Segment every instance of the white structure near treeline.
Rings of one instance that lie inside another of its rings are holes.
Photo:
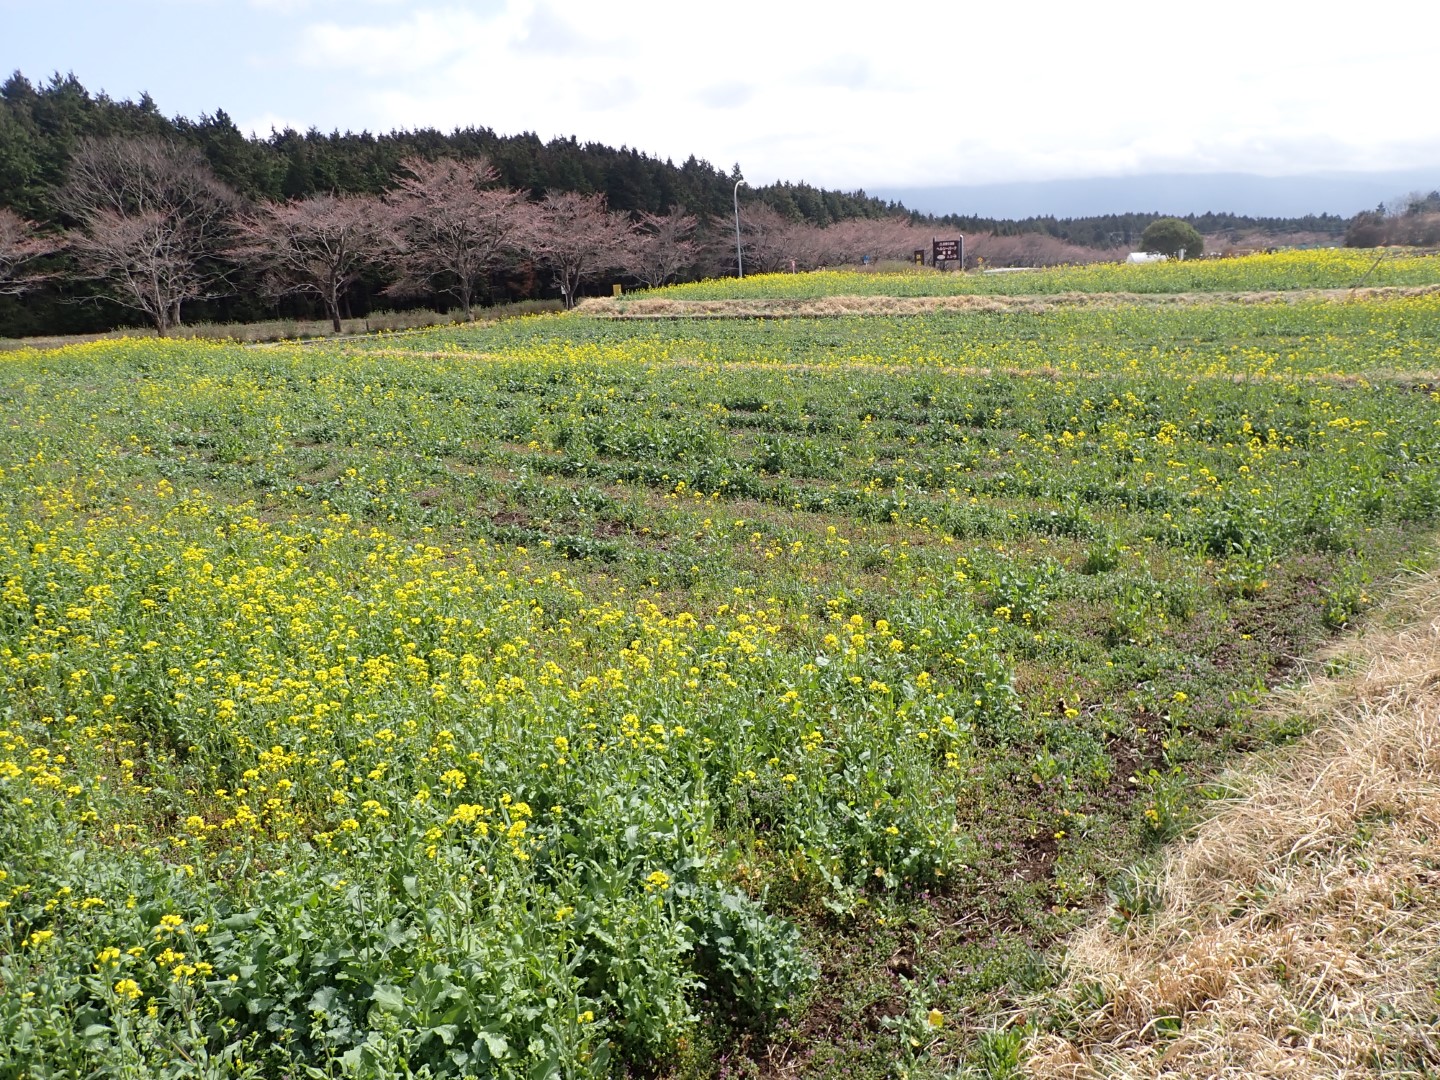
[[[1127,255],[1126,264],[1142,264],[1167,261],[1168,257],[1164,254],[1157,252],[1132,252]]]

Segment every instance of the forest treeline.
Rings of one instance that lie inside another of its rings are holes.
[[[1162,214],[1132,212],[1068,218],[1037,216],[1014,220],[1006,220],[951,214],[936,216],[936,223],[966,233],[983,232],[1001,236],[1044,234],[1073,245],[1105,249],[1125,247],[1137,243],[1147,226]],[[1339,241],[1344,237],[1351,219],[1329,213],[1288,218],[1247,216],[1230,213],[1207,212],[1202,214],[1170,215],[1188,223],[1203,235],[1235,243],[1253,235],[1277,239],[1300,236],[1310,241],[1321,237]]]
[[[223,110],[194,119],[165,116],[148,94],[129,101],[91,93],[71,74],[35,84],[17,71],[0,88],[0,238],[11,237],[10,255],[0,255],[0,336],[89,332],[156,318],[154,298],[137,313],[133,267],[121,266],[119,223],[104,215],[129,215],[129,244],[156,250],[156,236],[137,232],[134,192],[109,202],[83,185],[113,185],[124,168],[155,168],[162,148],[214,206],[215,216],[195,269],[206,284],[184,288],[170,315],[190,321],[237,322],[284,316],[364,314],[377,307],[449,307],[558,295],[569,301],[581,290],[736,272],[731,197],[740,166],[725,170],[693,156],[679,165],[632,149],[562,138],[544,141],[534,134],[501,135],[488,128],[352,133],[285,130],[247,137]],[[739,189],[747,268],[772,270],[908,257],[937,233],[965,233],[968,256],[1001,265],[1087,261],[1130,247],[1156,215],[1139,213],[1070,219],[1035,217],[1022,221],[922,215],[869,195],[786,182]],[[468,285],[414,250],[425,234],[416,186],[451,184],[437,173],[418,179],[415,167],[449,161],[473,164],[468,182],[494,193],[507,192],[516,217]],[[269,223],[273,245],[284,213],[315,228],[328,207],[330,225],[366,206],[387,210],[340,282],[305,288],[275,272],[275,247],[265,253],[262,223]],[[596,211],[617,229],[604,257],[587,257],[578,272],[555,254],[556,199],[564,194],[582,198],[589,226]],[[1208,213],[1186,219],[1209,236],[1296,235],[1310,239],[1343,237],[1348,221],[1332,215],[1277,220]],[[136,148],[127,167],[120,145]]]

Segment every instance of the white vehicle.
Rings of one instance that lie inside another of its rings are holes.
[[[1167,261],[1168,257],[1164,254],[1157,252],[1132,252],[1127,255],[1126,264],[1142,264]]]

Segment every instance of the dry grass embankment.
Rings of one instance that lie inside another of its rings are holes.
[[[1236,794],[1139,885],[1157,911],[1123,920],[1112,911],[1070,942],[1060,997],[1069,1023],[1032,1039],[1023,1072],[1033,1077],[1299,1077],[1435,1076],[1440,1070],[1440,578],[1431,574],[1390,607],[1410,617],[1404,628],[1375,627],[1336,650],[1353,674],[1315,679],[1284,704],[1315,722],[1315,731],[1290,750],[1229,776]]]
[[[1141,305],[1168,306],[1203,304],[1254,304],[1286,301],[1373,299],[1422,295],[1440,291],[1440,285],[1422,285],[1276,291],[1136,294],[1132,293],[1067,293],[1034,295],[971,294],[901,297],[860,295],[811,298],[762,298],[727,300],[692,300],[645,296],[589,298],[581,301],[577,309],[590,317],[620,319],[772,318],[777,317],[829,317],[859,315],[913,316],[942,312],[1043,312],[1057,307],[1086,306],[1109,307]]]

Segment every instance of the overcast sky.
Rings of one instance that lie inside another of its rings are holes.
[[[751,181],[798,180],[850,190],[1187,171],[1275,174],[1440,167],[1440,0],[1398,0],[1362,6],[1264,0],[1210,0],[1206,3],[891,0],[858,4],[745,0],[705,4],[652,0],[19,0],[0,0],[0,66],[39,79],[70,70],[90,89],[128,98],[148,90],[167,115],[225,111],[247,132],[285,127],[355,130],[473,125],[629,145],[663,158],[696,155],[726,169],[738,161]]]

